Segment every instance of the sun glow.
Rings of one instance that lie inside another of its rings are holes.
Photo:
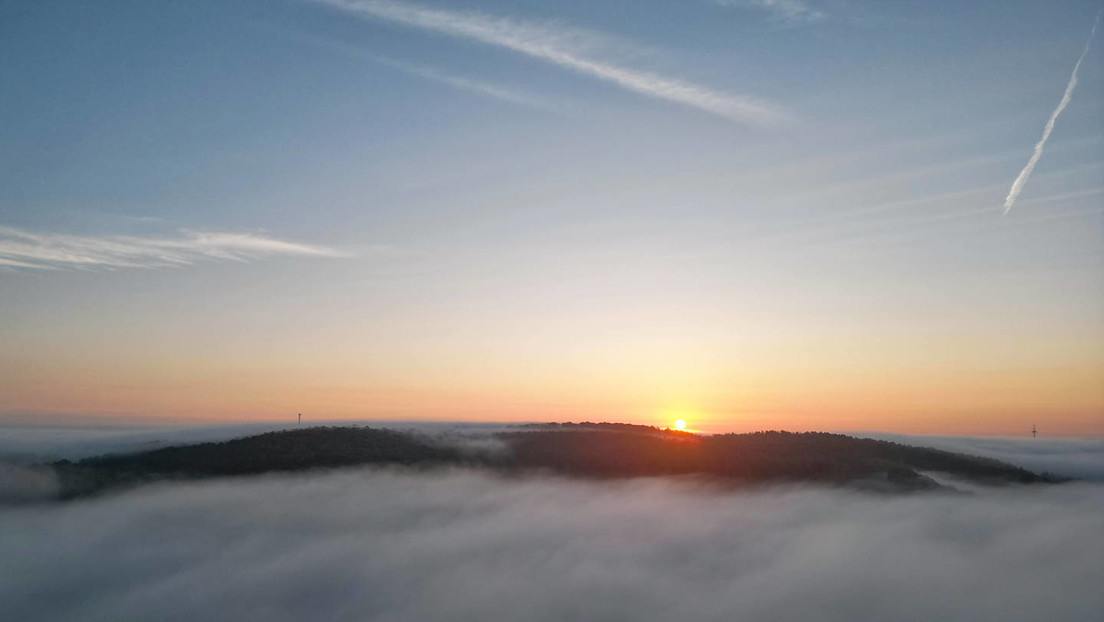
[[[685,429],[686,425],[686,420],[679,418],[674,423],[674,428],[681,431]]]

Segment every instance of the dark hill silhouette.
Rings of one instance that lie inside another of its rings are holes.
[[[145,452],[89,458],[76,463],[62,461],[54,463],[62,485],[62,496],[76,496],[114,487],[162,479],[181,479],[261,474],[271,472],[334,468],[374,464],[411,465],[436,465],[458,463],[462,457],[456,449],[428,443],[410,434],[384,429],[353,427],[313,427],[300,430],[273,432],[226,441],[169,447]]]
[[[941,487],[917,471],[938,471],[985,484],[1032,483],[1047,481],[1032,472],[995,460],[888,442],[826,433],[763,432],[710,436],[630,424],[535,424],[495,435],[509,451],[472,453],[422,435],[367,427],[320,427],[269,433],[224,442],[172,447],[144,452],[54,463],[66,498],[149,481],[233,476],[367,465],[398,465],[423,467],[472,466],[514,473],[540,471],[579,477],[617,478],[651,476],[696,475],[735,483],[810,482],[837,484],[878,481],[884,489],[906,491]]]
[[[1042,481],[1041,477],[1029,471],[996,460],[883,441],[819,432],[795,433],[775,431],[707,436],[650,427],[583,423],[539,426],[536,430],[501,434],[511,445],[517,464],[526,467],[538,467],[574,475],[615,477],[657,475],[703,474],[750,482],[773,480],[844,482],[882,475],[903,482],[916,479],[916,470],[944,472],[981,483],[1032,483]]]

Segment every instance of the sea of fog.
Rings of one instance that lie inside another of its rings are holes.
[[[159,485],[73,503],[23,506],[0,511],[0,597],[7,620],[104,620],[403,620],[659,620],[957,620],[982,621],[1093,620],[1104,610],[1104,485],[1090,484],[998,489],[975,495],[876,496],[835,489],[789,487],[728,493],[679,480],[588,482],[547,479],[506,479],[482,473],[455,471],[429,473],[361,469],[306,475],[284,475]]]
[[[538,477],[505,477],[481,471],[356,468],[335,471],[158,484],[72,502],[0,506],[0,618],[20,621],[263,620],[435,621],[440,620],[772,620],[961,620],[965,621],[1096,620],[1104,605],[1104,482],[1085,481],[1059,485],[975,488],[972,494],[877,495],[839,488],[785,486],[733,491],[679,478],[593,481]],[[0,428],[0,455],[26,460],[81,456],[240,436],[280,428],[260,425],[210,428],[70,429]],[[1104,473],[1101,441],[974,439],[893,439],[998,457],[1029,468],[1073,475]],[[499,427],[422,425],[420,431],[467,442]]]

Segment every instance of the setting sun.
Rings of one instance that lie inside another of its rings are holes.
[[[674,422],[674,427],[678,430],[684,430],[686,426],[686,423],[684,419],[679,419]]]

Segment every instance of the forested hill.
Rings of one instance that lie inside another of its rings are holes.
[[[989,459],[883,441],[823,433],[764,432],[706,436],[636,425],[583,423],[524,426],[494,435],[498,447],[465,450],[447,441],[413,433],[366,427],[319,427],[269,433],[222,442],[171,447],[151,451],[53,463],[64,496],[71,497],[149,481],[243,475],[369,465],[397,465],[423,467],[466,466],[516,473],[529,471],[598,478],[692,475],[738,483],[813,482],[836,484],[875,483],[888,490],[913,490],[940,487],[919,471],[938,471],[981,484],[1034,483],[1047,480],[1027,470]]]
[[[904,483],[917,476],[916,471],[939,471],[980,483],[1032,483],[1044,480],[1039,475],[997,460],[884,441],[817,432],[795,433],[776,431],[706,436],[670,430],[620,424],[553,424],[501,435],[508,443],[518,464],[525,467],[538,467],[574,475],[610,477],[687,474],[702,474],[749,482],[781,480],[843,482],[879,476]]]

